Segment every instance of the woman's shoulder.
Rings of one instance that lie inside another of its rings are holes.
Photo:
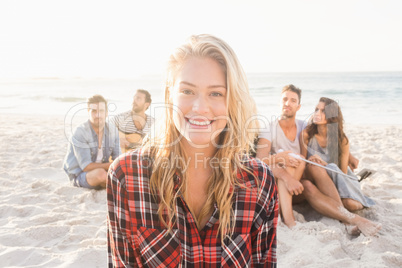
[[[252,191],[257,198],[253,199],[256,203],[262,209],[267,209],[271,202],[271,200],[276,198],[277,193],[275,180],[271,171],[268,165],[258,159],[251,157],[246,158],[249,161],[244,161],[244,168],[248,168],[248,172],[243,170],[242,174],[243,182],[245,187],[240,187],[239,191],[246,191],[244,192]],[[248,193],[242,196],[250,196]]]
[[[343,145],[344,146],[349,144],[349,140],[346,135],[344,135],[342,141],[341,140],[341,145]]]
[[[303,139],[303,140],[307,140],[309,137],[309,133],[307,128],[306,128],[302,130],[301,134],[300,134]]]
[[[115,159],[110,168],[111,171],[122,176],[147,173],[152,168],[153,161],[148,150],[140,148],[135,150],[130,151],[121,155]]]
[[[252,170],[256,170],[261,168],[268,167],[268,165],[264,163],[264,162],[259,159],[252,156],[247,155],[242,158],[241,162],[244,167]]]
[[[136,162],[149,161],[150,159],[150,155],[149,150],[145,150],[142,148],[137,148],[139,149],[132,150],[120,155],[118,159],[123,162]]]
[[[349,148],[350,146],[348,138],[345,136],[347,135],[345,135],[342,140],[341,143],[342,149],[345,154],[349,154]]]
[[[254,185],[255,180],[258,180],[255,184],[258,188],[262,186],[263,188],[267,184],[274,183],[273,175],[269,166],[258,158],[247,156],[242,159],[243,171],[241,172],[244,184]]]

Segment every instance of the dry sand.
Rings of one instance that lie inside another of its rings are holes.
[[[67,140],[65,136],[64,118],[55,116],[0,115],[0,142],[3,152],[0,157],[0,267],[106,267],[106,192],[76,188],[69,185],[69,181],[61,167],[67,146]],[[296,206],[297,225],[291,230],[280,223],[278,229],[278,267],[402,267],[402,126],[373,127],[347,126],[346,132],[350,139],[352,153],[361,160],[359,169],[366,168],[374,169],[378,172],[362,182],[363,192],[374,199],[378,205],[358,213],[383,225],[378,237],[352,236],[347,233],[344,226],[337,221],[321,216],[305,204]]]

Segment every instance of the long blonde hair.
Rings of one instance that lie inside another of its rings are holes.
[[[209,58],[219,63],[226,76],[227,93],[226,100],[227,106],[228,122],[225,128],[219,135],[218,140],[217,151],[214,156],[219,160],[226,159],[230,160],[213,168],[213,172],[209,180],[207,201],[200,214],[200,220],[207,214],[216,202],[219,210],[219,231],[222,240],[229,234],[233,232],[232,198],[234,193],[234,186],[242,186],[236,176],[238,167],[247,170],[242,163],[245,154],[251,151],[256,133],[252,131],[258,129],[258,122],[254,117],[256,113],[255,103],[249,92],[246,76],[233,50],[222,40],[211,35],[203,34],[190,37],[187,42],[178,48],[171,54],[168,63],[165,91],[165,112],[162,119],[162,123],[157,129],[153,139],[145,145],[154,161],[151,179],[151,185],[153,193],[158,195],[160,202],[158,213],[161,220],[170,230],[174,224],[176,212],[176,201],[179,192],[185,192],[187,179],[184,170],[187,157],[179,141],[182,138],[173,121],[173,115],[174,111],[171,94],[177,75],[187,60],[192,57]],[[176,172],[181,179],[178,190],[174,188],[176,184],[174,180]]]

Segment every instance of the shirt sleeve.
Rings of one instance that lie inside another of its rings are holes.
[[[113,116],[110,118],[110,122],[117,128],[119,128],[119,115],[114,115],[116,116]]]
[[[151,116],[150,115],[150,119],[151,123],[150,121],[150,126],[154,126],[155,124],[155,118]]]
[[[107,204],[108,208],[107,223],[108,260],[109,264],[109,267],[138,267],[135,261],[135,252],[134,247],[129,238],[131,237],[131,225],[127,192],[122,182],[118,179],[114,170],[115,170],[116,165],[119,170],[119,164],[115,161],[109,170],[108,174],[107,189]]]
[[[272,142],[271,127],[271,126],[268,120],[263,120],[261,121],[260,122],[260,128],[258,138],[263,138],[267,139],[267,140]]]
[[[70,141],[74,152],[74,154],[78,162],[79,167],[83,170],[91,163],[92,163],[91,154],[91,146],[97,146],[93,144],[90,144],[87,135],[85,135],[85,130],[80,128],[77,128],[72,137]]]
[[[277,243],[277,231],[278,209],[277,187],[271,172],[269,170],[268,166],[262,163],[258,171],[261,183],[260,187],[259,198],[260,211],[257,212],[259,216],[255,222],[255,227],[252,233],[252,248],[253,262],[256,264],[255,267],[276,267],[277,265],[276,251]]]
[[[113,160],[117,158],[121,153],[120,143],[119,134],[118,130],[117,129],[114,125],[111,125],[112,130],[110,130],[114,132],[113,138],[114,136],[114,147],[112,153],[112,158]]]

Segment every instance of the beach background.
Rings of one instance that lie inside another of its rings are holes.
[[[130,109],[132,97],[138,87],[150,90],[155,105],[163,100],[163,79],[160,75],[133,79],[28,79],[0,80],[1,118],[0,144],[4,150],[0,157],[0,267],[105,267],[107,246],[106,241],[106,192],[71,187],[68,179],[61,167],[72,128],[87,119],[85,98],[96,93],[104,95],[110,102],[109,107],[116,113]],[[248,74],[251,92],[258,105],[259,115],[273,120],[279,112],[280,91],[283,85],[293,83],[303,90],[301,110],[297,117],[304,120],[310,116],[320,96],[330,97],[338,100],[344,114],[346,133],[350,140],[352,153],[361,161],[357,172],[363,168],[375,169],[376,173],[361,183],[364,193],[374,199],[377,205],[372,208],[363,210],[359,214],[382,224],[383,228],[377,237],[350,236],[339,222],[319,215],[306,204],[295,206],[297,225],[291,230],[279,222],[278,231],[278,267],[400,267],[402,263],[402,153],[402,110],[399,106],[402,93],[402,73],[305,73],[301,74],[283,73]]]
[[[192,34],[210,33],[225,40],[235,51],[247,75],[251,92],[258,107],[258,116],[272,122],[279,114],[280,91],[284,85],[293,84],[303,90],[298,118],[307,121],[321,96],[334,98],[341,106],[345,121],[345,131],[351,143],[351,151],[361,162],[356,172],[366,167],[377,171],[361,183],[363,192],[376,201],[376,206],[358,213],[383,225],[377,237],[349,236],[340,222],[320,216],[307,205],[294,206],[297,224],[292,230],[279,223],[277,257],[279,267],[402,267],[402,52],[401,48],[402,2],[398,0],[340,0],[334,1],[306,0],[249,0],[203,0],[138,1],[66,0],[2,0],[0,4],[0,143],[2,150],[0,157],[0,267],[105,267],[107,262],[106,221],[106,192],[73,188],[61,167],[67,149],[68,139],[75,127],[87,119],[85,98],[99,93],[109,100],[109,116],[131,109],[132,98],[137,88],[151,91],[153,102],[147,113],[158,118],[162,112],[164,68],[170,51]]]

